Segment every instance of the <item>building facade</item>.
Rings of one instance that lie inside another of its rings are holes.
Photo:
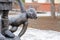
[[[50,11],[51,10],[51,6],[50,8],[51,4],[50,6],[51,0],[25,0],[25,5],[27,9],[29,6],[30,6],[34,7],[38,12],[45,11],[43,12]],[[58,7],[60,3],[60,0],[55,0],[56,12],[58,9]]]

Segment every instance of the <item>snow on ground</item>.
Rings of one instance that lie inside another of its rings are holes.
[[[48,12],[44,13],[38,14],[36,15],[41,17],[42,16],[51,16],[51,12]],[[56,12],[55,11],[55,16],[60,16],[60,13]]]
[[[50,30],[44,30],[32,29],[28,29],[27,31],[21,39],[24,40],[60,40],[60,32],[58,32]]]
[[[28,28],[26,32],[21,38],[21,40],[60,40],[60,32],[49,30],[41,30],[32,28]],[[49,14],[47,13],[45,14],[37,14],[37,16],[51,16],[50,12]],[[20,27],[16,33],[15,31],[15,35],[17,35],[19,33],[20,29]],[[9,16],[14,16],[14,17],[18,15],[11,15]],[[56,15],[57,17],[57,14]]]
[[[28,28],[26,32],[21,38],[21,40],[60,40],[60,32],[49,30],[41,30],[32,28]],[[17,32],[16,35],[18,32],[17,30]],[[18,30],[20,30],[19,28]]]
[[[44,13],[38,13],[37,15],[38,17],[47,16],[51,16],[51,12],[44,12],[46,13],[42,12]],[[12,12],[12,14],[16,13],[15,14],[17,15],[9,15],[9,16],[13,16],[14,17],[20,14],[20,12]],[[55,16],[60,16],[60,13],[56,12],[55,11]]]

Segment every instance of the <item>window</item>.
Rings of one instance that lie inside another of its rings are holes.
[[[32,3],[32,0],[25,0],[25,3]]]
[[[54,0],[56,4],[57,3],[60,3],[60,0]],[[45,0],[49,3],[51,3],[51,0]]]
[[[38,0],[38,3],[46,3],[46,0]]]
[[[60,0],[55,0],[55,3],[60,3]]]
[[[48,0],[38,0],[38,3],[50,3],[52,1]]]

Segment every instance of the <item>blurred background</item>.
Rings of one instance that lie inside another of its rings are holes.
[[[29,23],[28,27],[39,29],[46,30],[51,30],[60,31],[60,0],[22,0],[26,9],[26,10],[31,6],[36,9],[38,18],[35,20],[29,19]],[[20,13],[20,8],[17,1],[15,1],[12,6],[13,9],[9,12],[9,15],[15,16]]]
[[[32,7],[36,9],[38,18],[36,19],[29,19],[29,20],[28,23],[29,21],[28,27],[25,33],[21,38],[21,40],[60,40],[60,0],[22,0],[24,4],[26,10],[30,7]],[[16,16],[21,13],[20,10],[20,8],[18,4],[17,0],[13,2],[12,9],[13,10],[9,11],[9,16],[15,17]],[[17,31],[16,33],[15,31],[15,35],[18,35],[20,31],[22,26],[20,26]]]

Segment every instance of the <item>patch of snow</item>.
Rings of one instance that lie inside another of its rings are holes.
[[[47,13],[37,14],[38,18],[40,15],[40,17],[45,16],[51,16],[51,12],[45,12]],[[60,13],[56,12],[55,11],[55,16],[60,16]]]
[[[21,38],[21,40],[60,40],[60,32],[49,30],[41,30],[32,28],[28,28],[26,32]]]

